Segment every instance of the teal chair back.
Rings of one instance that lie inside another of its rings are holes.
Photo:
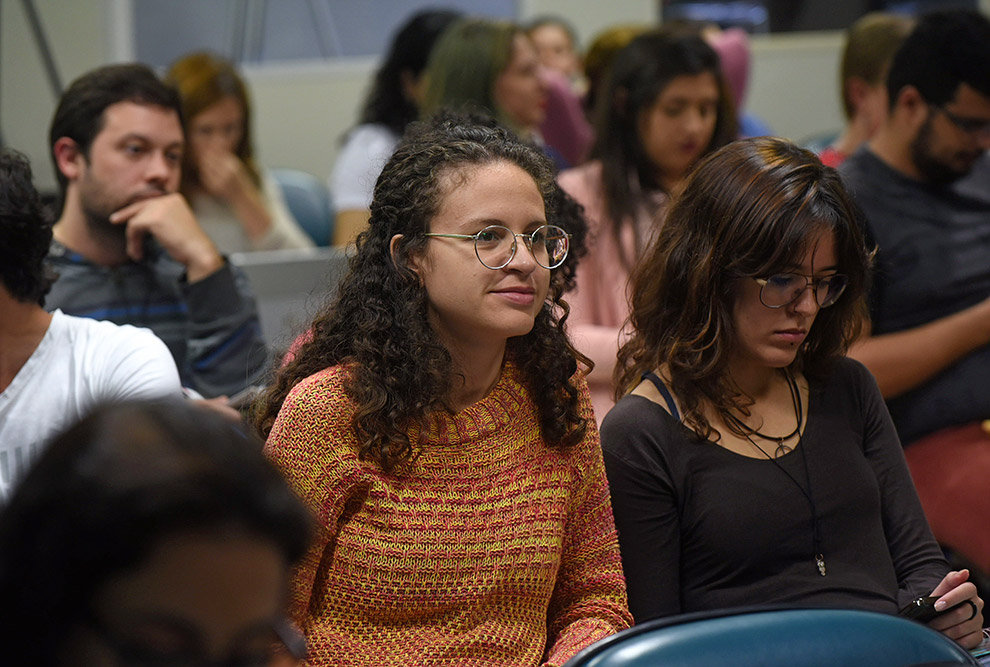
[[[287,206],[299,225],[317,246],[329,246],[332,238],[334,213],[331,197],[326,185],[313,175],[300,170],[282,168],[271,170],[271,174],[280,187]]]
[[[841,609],[773,609],[761,608],[686,615],[644,623],[597,642],[568,661],[564,667],[652,667],[656,666],[707,667],[723,665],[735,667],[815,667],[826,665],[881,667],[898,667],[924,665],[979,665],[969,653],[947,637],[923,625],[900,617],[871,612]]]

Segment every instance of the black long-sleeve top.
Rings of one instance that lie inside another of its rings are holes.
[[[929,594],[949,569],[926,522],[895,431],[874,379],[859,362],[841,359],[825,382],[810,381],[809,414],[799,447],[805,452],[827,574],[821,577],[815,561],[810,502],[790,478],[769,459],[748,458],[701,439],[653,401],[632,394],[622,399],[603,421],[601,436],[631,610],[637,622],[677,613],[767,603],[854,607],[892,613],[914,596]],[[809,481],[797,448],[776,461],[807,490]]]

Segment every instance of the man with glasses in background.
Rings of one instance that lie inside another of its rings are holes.
[[[990,435],[981,428],[981,421],[990,418],[990,168],[986,152],[990,145],[990,20],[975,11],[950,11],[924,15],[893,59],[887,81],[891,113],[876,135],[840,167],[843,178],[866,214],[868,234],[878,246],[870,305],[873,330],[849,351],[875,374],[902,440],[919,494],[936,537],[965,562],[990,573],[990,492]]]

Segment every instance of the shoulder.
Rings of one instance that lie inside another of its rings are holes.
[[[602,165],[600,161],[594,160],[583,165],[562,171],[558,176],[558,182],[563,189],[577,199],[578,194],[595,193],[601,190]]]
[[[123,355],[135,350],[146,351],[149,356],[169,355],[167,347],[151,330],[126,324],[120,325],[111,322],[67,315],[57,309],[53,314],[53,325],[57,325],[63,336],[74,345],[87,348],[102,349],[115,356]]]
[[[862,363],[855,359],[845,356],[835,360],[829,369],[827,374],[822,383],[828,385],[868,385],[875,384],[875,380],[870,372]]]
[[[645,397],[630,394],[620,399],[604,418],[601,428],[601,434],[603,450],[608,454],[627,460],[640,458],[645,449],[664,448],[681,427],[665,409]]]
[[[833,362],[824,377],[808,380],[811,386],[823,399],[820,409],[829,410],[840,410],[846,413],[862,411],[864,405],[883,403],[875,378],[863,364],[849,357],[842,357]]]
[[[385,152],[391,152],[395,147],[399,138],[391,129],[384,125],[371,123],[355,126],[347,136],[341,149],[341,153],[356,156],[369,152],[373,154],[379,154]]]
[[[353,402],[346,396],[346,386],[351,374],[351,368],[346,365],[336,365],[322,370],[302,380],[293,387],[287,395],[283,406],[311,406],[342,407]]]
[[[72,358],[75,365],[94,387],[100,387],[106,398],[117,398],[168,395],[178,396],[181,391],[179,376],[174,359],[164,342],[150,330],[133,326],[66,315],[57,310],[53,314],[52,327],[64,353]]]

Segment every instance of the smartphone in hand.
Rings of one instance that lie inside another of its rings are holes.
[[[941,612],[936,611],[934,604],[941,596],[922,596],[915,599],[899,610],[899,615],[924,623],[928,622],[937,616],[957,608],[959,605],[954,606]]]

